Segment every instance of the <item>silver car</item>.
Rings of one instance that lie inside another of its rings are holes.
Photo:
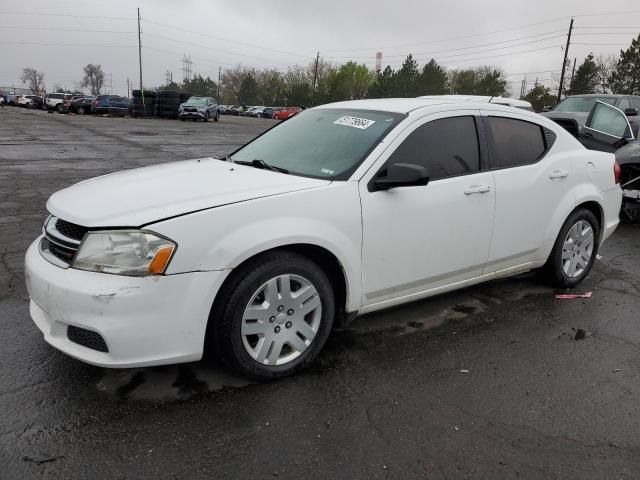
[[[185,102],[180,105],[178,111],[178,115],[181,120],[191,119],[196,120],[201,119],[204,121],[208,121],[211,117],[214,121],[218,121],[220,114],[218,110],[218,105],[215,99],[210,97],[192,96]]]

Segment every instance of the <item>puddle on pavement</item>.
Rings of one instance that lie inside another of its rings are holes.
[[[229,374],[221,368],[205,362],[195,363],[123,370],[105,370],[104,375],[96,385],[99,390],[122,400],[141,400],[165,402],[180,400],[186,400],[194,396],[219,391],[226,389],[243,387],[254,383],[249,379]]]
[[[396,336],[406,335],[438,327],[448,322],[454,322],[463,320],[470,316],[486,312],[490,305],[499,305],[506,301],[520,300],[531,295],[547,294],[553,291],[549,287],[538,285],[525,279],[498,282],[444,295],[379,312],[368,314],[358,318],[344,330],[335,334],[342,349],[349,349],[349,339],[357,343],[357,336],[372,333],[380,333]],[[246,378],[230,374],[221,367],[210,362],[204,362],[124,370],[104,370],[104,375],[96,385],[97,389],[119,400],[136,400],[160,402],[182,401],[199,395],[248,386],[256,382]]]

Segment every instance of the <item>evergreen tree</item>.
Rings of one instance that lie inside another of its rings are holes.
[[[611,76],[611,86],[613,91],[618,94],[623,94],[640,95],[640,34],[638,38],[633,40],[629,48],[625,51],[621,51],[619,60]]]
[[[598,66],[594,60],[594,55],[590,53],[577,70],[572,82],[570,84],[568,92],[568,95],[590,94],[595,93],[599,83]]]

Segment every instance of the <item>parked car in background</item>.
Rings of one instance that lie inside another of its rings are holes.
[[[211,117],[216,123],[220,118],[220,113],[218,110],[218,103],[215,98],[207,97],[198,97],[194,96],[189,98],[186,102],[180,104],[178,108],[178,118],[181,120],[185,120],[189,119],[194,120],[202,120],[208,122]]]
[[[238,116],[243,112],[246,111],[247,107],[238,105],[235,105],[228,109],[227,110],[227,114],[231,115]]]
[[[113,114],[118,114],[122,115],[127,114],[131,106],[131,101],[127,98],[115,95],[101,95],[94,98],[91,109],[93,113],[102,114],[108,113]]]
[[[255,117],[262,117],[263,112],[265,107],[263,106],[255,106],[251,108],[246,112],[246,116]]]
[[[85,96],[72,100],[69,105],[69,112],[76,113],[82,115],[87,114],[92,112],[92,105],[94,100],[94,96]]]
[[[565,128],[572,134],[588,149],[614,153],[617,161],[623,194],[621,209],[624,218],[634,221],[640,221],[640,143],[638,139],[640,132],[640,125],[638,111],[633,105],[640,105],[640,97],[615,96],[606,96],[604,101],[592,96],[579,98],[571,103],[571,109],[579,108],[584,109],[588,103],[592,105],[590,110],[586,113],[586,121],[577,128],[576,124],[582,117],[562,117],[560,111],[557,116],[549,117]]]
[[[226,114],[226,110],[227,106],[225,105],[218,105],[218,112],[222,115]]]
[[[540,113],[544,116],[551,119],[565,128],[575,136],[579,136],[588,118],[590,113],[597,102],[601,102],[609,104],[621,110],[631,117],[635,117],[631,123],[638,122],[637,114],[640,109],[640,96],[604,94],[590,94],[588,95],[577,95],[567,97],[559,103],[550,111]]]
[[[17,105],[27,108],[42,108],[43,104],[43,97],[36,95],[21,95],[17,101]]]
[[[59,113],[63,113],[67,111],[70,103],[72,99],[73,95],[68,93],[49,93],[45,98],[45,108],[49,110],[54,110]]]
[[[302,109],[298,107],[284,107],[279,111],[277,112],[272,115],[272,118],[276,119],[283,120],[287,119],[295,115],[301,111],[302,111]]]
[[[406,98],[341,102],[314,108],[278,125],[221,160],[210,158],[164,164],[107,175],[80,183],[51,195],[46,205],[50,213],[39,236],[26,252],[25,275],[30,301],[30,315],[48,343],[79,360],[105,367],[126,368],[195,361],[201,358],[205,347],[235,371],[264,380],[292,374],[310,364],[326,343],[334,325],[356,316],[491,280],[541,268],[551,283],[560,288],[577,287],[589,274],[602,243],[616,230],[622,193],[613,154],[587,150],[559,125],[532,112],[486,103]]]
[[[265,107],[262,113],[262,117],[265,118],[273,118],[274,113],[275,113],[281,110],[281,107]]]

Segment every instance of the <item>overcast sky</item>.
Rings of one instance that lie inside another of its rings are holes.
[[[354,59],[373,68],[377,50],[383,53],[383,66],[399,67],[407,53],[413,53],[422,67],[431,57],[450,68],[487,64],[499,67],[508,75],[512,95],[520,95],[520,83],[526,75],[530,87],[537,77],[545,84],[557,86],[570,17],[575,16],[575,30],[568,56],[581,62],[588,53],[616,54],[640,33],[640,2],[629,0],[527,0],[374,1],[370,0],[238,0],[218,1],[192,0],[139,0],[138,4],[127,0],[92,1],[84,0],[24,0],[17,2],[2,0],[0,11],[0,87],[21,86],[19,78],[23,67],[29,66],[45,72],[46,88],[51,89],[57,84],[73,90],[82,79],[82,67],[88,63],[99,63],[110,76],[105,84],[108,90],[112,84],[113,93],[126,94],[128,77],[138,87],[138,63],[136,6],[141,7],[144,87],[163,85],[166,71],[172,72],[174,80],[182,80],[183,55],[191,55],[193,72],[217,78],[219,66],[223,69],[239,64],[284,70],[294,63],[306,64],[314,60],[317,51],[327,60],[338,63]]]

